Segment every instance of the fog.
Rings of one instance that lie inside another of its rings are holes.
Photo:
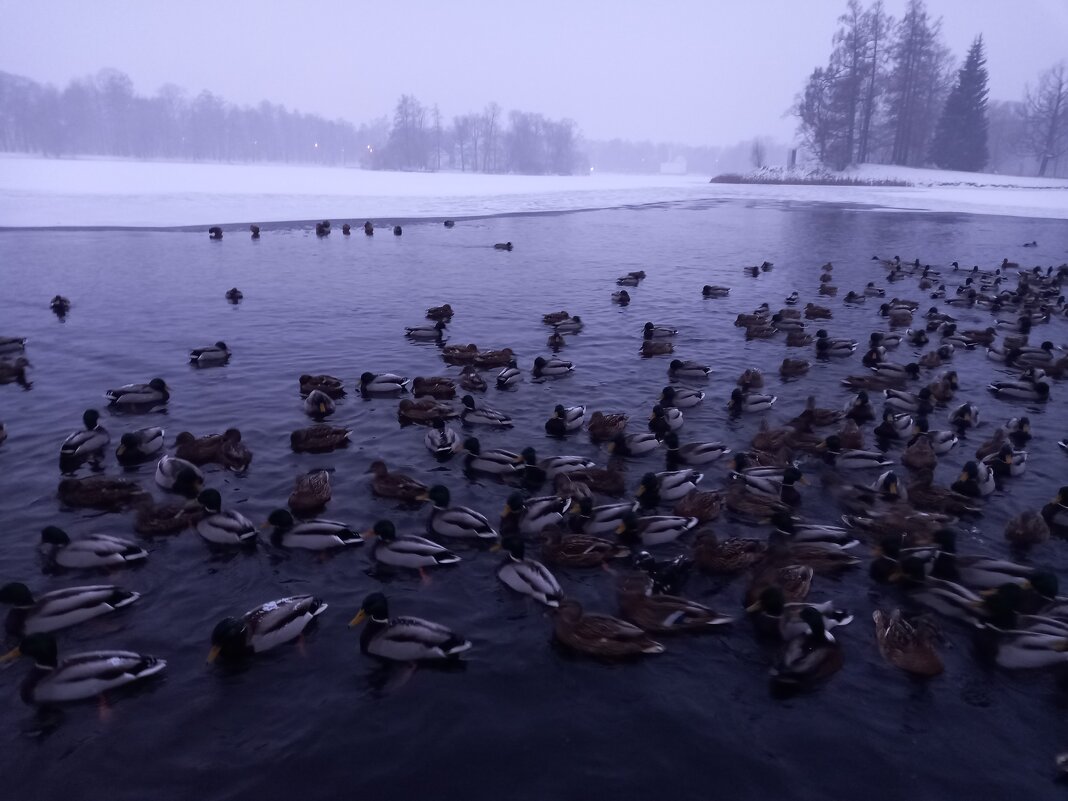
[[[177,84],[195,94],[204,88],[238,104],[254,104],[265,99],[307,112],[359,122],[390,114],[399,95],[409,92],[427,105],[438,104],[445,118],[483,108],[488,101],[575,121],[585,138],[673,141],[691,144],[730,144],[759,134],[790,142],[797,121],[785,114],[812,68],[825,62],[844,0],[733,2],[686,1],[658,7],[647,3],[549,0],[526,4],[489,2],[303,3],[223,2],[141,3],[71,0],[42,3],[0,1],[0,70],[60,86],[108,66],[129,74],[138,93],[153,94],[164,84]],[[931,17],[942,16],[945,41],[958,61],[979,32],[986,41],[991,99],[1018,99],[1040,71],[1068,55],[1068,3],[1063,0],[928,0]],[[886,0],[887,11],[900,17],[906,0]]]

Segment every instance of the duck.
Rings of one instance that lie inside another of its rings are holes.
[[[224,341],[217,341],[215,344],[194,349],[190,351],[190,363],[196,366],[207,366],[224,364],[230,360],[232,353]]]
[[[1008,520],[1004,530],[1004,538],[1011,544],[1018,547],[1027,547],[1048,542],[1051,533],[1050,528],[1040,512],[1026,511]]]
[[[997,381],[989,383],[988,388],[997,398],[1031,401],[1045,401],[1049,400],[1052,381],[1047,377],[1043,377],[1037,380]]]
[[[427,495],[433,506],[432,510],[427,522],[427,529],[430,534],[448,538],[494,540],[498,539],[498,534],[485,516],[467,507],[450,505],[452,495],[444,485],[435,485],[430,488]]]
[[[653,356],[671,354],[674,350],[674,344],[668,341],[648,340],[647,338],[643,343],[640,349],[640,355],[647,358]]]
[[[905,433],[913,428],[913,417],[907,412],[896,413],[888,407],[884,412],[882,422],[872,430],[876,437],[885,440],[899,439]]]
[[[668,370],[668,374],[670,379],[704,379],[708,377],[712,371],[711,367],[705,364],[691,360],[686,360],[674,359],[669,363]]]
[[[731,288],[717,285],[704,285],[702,289],[702,296],[706,298],[720,298],[728,296]]]
[[[169,400],[170,394],[169,388],[162,378],[153,378],[146,384],[131,384],[107,391],[105,395],[111,405],[119,407],[131,407],[150,406],[164,404]]]
[[[236,660],[269,650],[300,637],[316,618],[328,609],[329,605],[317,597],[309,595],[298,595],[270,601],[248,611],[240,618],[227,617],[216,625],[211,636],[211,647],[207,659],[208,664],[215,662],[219,657],[228,660]]]
[[[379,520],[363,536],[367,539],[373,539],[372,556],[376,561],[387,566],[414,569],[421,571],[425,568],[458,563],[462,558],[441,545],[418,535],[409,534],[398,536],[394,524],[388,520]]]
[[[693,559],[683,554],[664,560],[656,560],[648,551],[642,550],[635,554],[631,561],[631,566],[637,571],[633,577],[625,577],[623,582],[632,581],[638,585],[633,589],[646,594],[655,594],[678,595],[687,581],[694,564]]]
[[[904,450],[900,461],[909,469],[916,471],[929,470],[933,471],[938,464],[938,457],[932,446],[928,437],[924,435],[917,435]]]
[[[1015,450],[1011,444],[1007,443],[1001,447],[997,453],[990,454],[980,461],[993,471],[996,479],[1012,476],[1017,477],[1024,474],[1028,459],[1027,451]]]
[[[735,388],[732,392],[728,407],[731,412],[738,413],[756,413],[767,411],[777,400],[777,396],[758,393],[746,393],[740,388]]]
[[[904,365],[891,362],[880,361],[871,368],[875,375],[886,378],[892,381],[902,384],[906,381],[918,379],[920,375],[920,367],[918,363],[911,363]]]
[[[682,469],[673,471],[651,472],[644,474],[636,492],[636,496],[642,505],[648,507],[654,507],[663,502],[677,500],[688,494],[703,478],[703,474],[695,470],[689,469]]]
[[[978,425],[980,417],[979,409],[973,404],[969,402],[965,402],[952,411],[949,417],[949,423],[958,429],[959,432],[963,432]]]
[[[190,462],[173,456],[165,455],[159,460],[155,473],[155,481],[162,489],[192,498],[199,493],[204,483],[204,475],[197,466]]]
[[[658,401],[660,405],[664,407],[681,408],[689,408],[698,405],[705,397],[705,393],[699,390],[682,387],[665,386],[662,391]]]
[[[175,457],[198,466],[221,461],[222,435],[214,434],[198,437],[187,431],[182,431],[175,437]]]
[[[1068,486],[1062,486],[1052,500],[1042,508],[1041,515],[1053,533],[1064,537],[1068,532]]]
[[[16,337],[0,336],[0,355],[7,356],[11,354],[24,352],[25,348],[26,338],[20,337]]]
[[[841,411],[830,409],[824,409],[816,407],[816,401],[815,396],[810,395],[807,399],[805,408],[796,420],[801,422],[803,427],[811,426],[816,427],[824,427],[836,424],[842,419],[843,415]]]
[[[574,370],[573,363],[553,357],[547,359],[540,356],[533,361],[532,374],[534,378],[560,377],[568,374]]]
[[[855,395],[851,397],[847,402],[843,410],[843,415],[856,423],[864,423],[875,419],[875,413],[874,408],[871,403],[867,391],[862,390]]]
[[[346,428],[329,426],[324,424],[321,424],[293,431],[290,436],[290,446],[293,451],[299,453],[325,453],[348,445],[351,437],[351,430]]]
[[[116,459],[121,465],[128,466],[139,464],[155,459],[164,448],[165,429],[157,427],[148,427],[124,433],[116,450]]]
[[[420,376],[413,379],[411,386],[412,393],[416,398],[428,396],[440,400],[449,400],[456,397],[456,386],[451,379],[441,376],[424,377]]]
[[[233,287],[225,292],[225,298],[232,304],[238,304],[243,298],[243,294],[237,287]]]
[[[288,504],[291,509],[299,514],[308,514],[322,509],[331,498],[331,492],[330,471],[323,469],[313,469],[295,478],[295,486],[288,499]]]
[[[653,640],[638,626],[608,615],[585,613],[581,605],[575,600],[562,600],[554,614],[554,636],[560,643],[574,651],[599,658],[621,658],[662,653],[665,649],[663,645]]]
[[[611,455],[623,457],[638,457],[656,450],[661,444],[660,439],[653,433],[642,432],[627,434],[619,432],[606,447]]]
[[[572,472],[597,466],[594,462],[583,457],[566,455],[549,457],[539,460],[534,447],[527,447],[520,453],[521,461],[521,466],[529,475],[530,471],[538,472],[547,479],[553,479],[559,474]]]
[[[752,576],[745,594],[744,605],[749,608],[759,601],[765,591],[770,587],[777,587],[786,603],[799,603],[806,599],[810,590],[814,571],[812,567],[806,565],[769,563],[761,568],[758,563],[754,562],[758,569]]]
[[[444,420],[435,420],[428,429],[424,439],[425,446],[436,459],[441,460],[447,459],[462,449],[460,437],[455,429],[446,425]]]
[[[302,374],[298,379],[301,397],[305,397],[316,390],[324,393],[333,399],[344,397],[346,393],[341,379],[325,374],[314,375]],[[365,372],[364,376],[373,375]]]
[[[552,436],[564,436],[568,433],[581,429],[585,415],[586,406],[565,407],[559,403],[554,409],[553,416],[549,418],[545,425],[546,432]]]
[[[405,336],[411,339],[419,341],[441,341],[444,335],[443,332],[446,327],[445,320],[438,320],[433,326],[411,326],[405,328]]]
[[[273,528],[272,541],[281,547],[320,551],[363,544],[364,540],[361,534],[347,524],[335,521],[318,519],[296,522],[289,510],[277,509],[268,516],[267,525]]]
[[[551,608],[557,608],[563,598],[563,592],[557,580],[543,564],[525,555],[525,544],[519,537],[505,536],[500,544],[508,556],[497,570],[497,575],[501,582],[513,590],[530,597]]]
[[[904,618],[898,608],[888,612],[876,609],[873,614],[876,638],[880,653],[888,663],[911,674],[924,677],[940,675],[944,670],[944,663],[935,648],[930,629],[923,626],[917,627]]]
[[[585,568],[602,566],[610,559],[626,558],[630,552],[628,548],[604,539],[584,533],[572,533],[565,536],[560,526],[550,525],[542,531],[543,541],[540,555],[549,564],[562,567]]]
[[[649,431],[663,438],[667,433],[678,430],[683,424],[683,414],[677,407],[667,407],[657,404],[653,408],[648,425]]]
[[[459,380],[459,384],[462,389],[467,392],[485,392],[487,388],[487,383],[479,373],[477,368],[472,365],[466,365],[462,368]]]
[[[503,476],[512,475],[519,471],[522,458],[519,454],[501,449],[483,450],[479,440],[474,437],[470,437],[463,441],[463,449],[466,453],[464,464],[466,470],[477,473]]]
[[[555,495],[527,498],[520,493],[513,492],[507,499],[502,515],[501,526],[502,535],[517,532],[528,535],[540,534],[543,529],[550,525],[560,525],[572,504],[571,498],[562,498]]]
[[[441,354],[443,361],[448,364],[459,365],[474,365],[475,361],[480,355],[478,347],[473,343],[461,344],[442,345],[441,350]]]
[[[0,602],[12,607],[6,619],[6,629],[8,634],[18,637],[57,631],[118,610],[131,605],[141,598],[141,594],[112,585],[82,586],[56,590],[35,597],[24,583],[12,582],[0,587]]]
[[[664,437],[663,441],[667,449],[667,457],[669,461],[693,466],[698,466],[716,461],[732,451],[721,442],[697,442],[681,445],[677,434],[670,430]]]
[[[892,389],[883,390],[887,408],[897,412],[906,412],[922,416],[932,413],[934,407],[931,399],[932,395],[930,388],[924,387],[914,394],[904,390]]]
[[[947,454],[955,447],[959,440],[958,436],[951,431],[943,430],[930,431],[928,419],[925,415],[914,418],[914,438],[922,436],[929,442],[936,455],[941,456]]]
[[[824,620],[820,612],[813,607],[805,607],[799,613],[801,620],[807,627],[806,632],[787,641],[770,673],[773,684],[784,689],[792,689],[809,686],[826,680],[840,669],[844,661],[840,646],[833,636],[825,629]]]
[[[390,618],[388,600],[384,594],[376,591],[365,598],[360,609],[349,625],[353,627],[367,621],[367,627],[361,632],[360,643],[361,653],[389,661],[405,662],[454,660],[472,647],[472,643],[441,624],[416,617]]]
[[[840,440],[837,435],[830,435],[826,441],[826,458],[833,465],[841,470],[883,469],[892,467],[893,463],[887,460],[882,453],[859,450],[842,450],[840,446]]]
[[[613,302],[623,306],[628,305],[631,300],[631,295],[624,289],[612,293],[611,298]]]
[[[587,535],[596,536],[613,533],[617,533],[624,519],[628,514],[635,513],[640,505],[635,501],[599,505],[595,506],[591,498],[585,498],[571,505],[571,520],[569,524],[573,530],[578,530]]]
[[[307,396],[304,401],[304,409],[307,414],[314,418],[321,419],[334,413],[336,409],[334,400],[327,394],[319,390],[312,390]]]
[[[369,371],[361,374],[358,388],[362,395],[393,395],[408,392],[413,382],[408,378],[392,373],[383,373],[377,374]]]
[[[55,295],[50,302],[50,310],[59,317],[63,317],[70,311],[71,305],[71,301],[66,297],[59,295]]]
[[[512,419],[507,415],[484,404],[477,404],[472,395],[464,395],[461,401],[462,409],[460,416],[463,425],[483,425],[500,428],[512,427]]]
[[[656,339],[660,339],[673,337],[678,334],[678,330],[671,327],[654,325],[652,322],[647,322],[643,328],[643,336],[645,340]]]
[[[60,662],[55,639],[51,634],[41,633],[27,636],[18,647],[1,659],[5,661],[24,655],[34,659],[34,668],[22,686],[21,695],[25,702],[42,706],[83,700],[99,696],[108,691],[131,683],[145,680],[164,671],[167,665],[164,659],[127,651],[107,650],[75,654]]]
[[[865,445],[864,435],[857,424],[853,419],[846,419],[840,428],[837,433],[841,447],[845,449],[864,450],[866,446]]]
[[[570,318],[571,315],[565,310],[560,310],[560,311],[544,314],[542,320],[543,324],[551,326],[554,326]]]
[[[446,303],[440,306],[427,308],[425,315],[427,319],[438,321],[439,320],[451,320],[454,314],[453,309],[450,304]]]
[[[547,339],[547,346],[553,350],[554,352],[566,346],[566,339],[562,334],[555,330]]]
[[[205,514],[195,525],[195,530],[205,541],[216,545],[233,546],[255,543],[257,528],[246,518],[237,511],[222,509],[222,499],[218,490],[210,488],[202,491],[196,499]]]
[[[823,619],[823,627],[828,630],[837,627],[847,625],[853,620],[853,616],[849,611],[838,608],[830,601],[819,603],[787,602],[782,587],[776,584],[772,584],[763,588],[755,602],[749,605],[746,609],[758,631],[778,638],[785,642],[804,635],[810,629],[800,613],[805,609],[814,609]]]
[[[131,541],[103,534],[92,534],[73,541],[69,537],[66,532],[56,526],[47,526],[42,531],[41,540],[48,563],[59,568],[79,569],[109,568],[129,565],[147,559],[148,552]]]
[[[61,462],[78,462],[99,457],[104,449],[110,442],[110,436],[108,432],[99,422],[99,412],[94,409],[86,409],[82,417],[84,428],[69,435],[61,445],[60,454]]]
[[[847,550],[856,546],[859,542],[850,530],[837,526],[822,524],[815,524],[803,523],[789,513],[780,512],[772,516],[771,522],[775,527],[775,534],[790,543],[802,543],[828,545],[841,550]]]
[[[799,359],[784,358],[779,371],[781,376],[785,378],[801,376],[807,373],[811,365],[807,360]]]
[[[483,369],[516,367],[515,355],[512,349],[507,347],[499,350],[489,350],[475,353],[473,360],[474,366]]]
[[[419,400],[403,399],[398,404],[398,419],[403,423],[414,423],[428,425],[438,421],[442,421],[458,417],[458,411],[451,405],[429,398]]]
[[[146,536],[153,536],[177,534],[195,525],[202,515],[202,511],[199,506],[188,503],[157,504],[146,498],[144,502],[137,504],[134,530],[139,534]]]
[[[225,430],[221,437],[215,461],[216,461],[227,469],[240,473],[247,471],[251,463],[253,456],[251,450],[244,444],[242,435],[239,429],[231,427]]]
[[[812,303],[807,303],[804,312],[805,319],[830,319],[834,316],[831,309],[827,307],[823,307]]]
[[[757,564],[766,558],[769,548],[767,541],[763,540],[732,537],[721,541],[709,532],[698,537],[693,553],[695,563],[703,572],[717,574],[731,574],[740,572]]]
[[[798,482],[804,481],[801,471],[796,466],[789,466],[783,469],[781,475],[760,475],[752,473],[745,473],[731,472],[730,478],[734,485],[742,487],[745,492],[759,497],[779,500],[792,506],[800,504],[800,496],[794,485]]]
[[[622,542],[629,546],[640,544],[644,547],[651,547],[672,542],[682,535],[696,527],[699,521],[695,518],[687,518],[669,515],[639,516],[632,511],[624,511],[615,532]]]
[[[382,460],[375,460],[367,471],[373,473],[371,484],[372,493],[379,497],[392,498],[408,502],[418,502],[426,493],[427,489],[425,485],[405,474],[390,470]]]
[[[554,331],[561,334],[567,334],[578,333],[583,329],[584,325],[582,318],[576,315],[554,324]]]
[[[645,631],[660,633],[672,633],[686,631],[704,631],[733,622],[733,618],[719,613],[708,607],[673,594],[653,592],[652,581],[642,573],[624,577],[619,586],[618,599],[622,617]]]
[[[821,356],[849,356],[855,351],[857,344],[854,340],[840,339],[831,339],[825,330],[821,329],[816,333],[816,339],[815,341],[817,354]]]
[[[146,497],[145,491],[136,483],[125,479],[96,475],[79,478],[68,478],[61,480],[58,486],[57,495],[64,506],[75,508],[92,508],[106,510],[116,510],[141,501]]]
[[[503,368],[496,377],[496,384],[499,389],[505,389],[513,386],[519,382],[522,375],[518,368],[513,364]]]
[[[12,383],[16,383],[25,389],[31,388],[33,384],[29,380],[26,374],[26,368],[32,366],[28,359],[24,357],[19,357],[13,362],[0,361],[0,385]]]
[[[953,491],[970,498],[984,497],[992,493],[996,488],[996,483],[993,471],[984,462],[970,461],[965,464],[959,477],[951,486]]]
[[[1025,631],[1000,632],[996,643],[995,662],[1001,667],[1008,669],[1030,669],[1045,668],[1063,664],[1068,661],[1068,641],[1063,631],[1052,633]]]
[[[558,475],[555,479],[558,485],[558,494],[565,494],[560,492],[560,486],[573,490],[577,485],[581,485],[590,493],[596,493],[616,497],[622,496],[626,489],[624,475],[611,464],[605,468],[591,467]]]

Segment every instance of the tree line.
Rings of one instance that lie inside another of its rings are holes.
[[[1044,72],[1019,101],[989,101],[983,36],[977,35],[962,65],[955,70],[955,59],[942,39],[941,20],[931,18],[922,0],[910,0],[900,21],[887,14],[880,0],[864,8],[859,0],[849,0],[832,40],[832,50],[826,66],[816,67],[809,75],[792,108],[802,146],[821,163],[835,169],[864,162],[937,167],[969,171],[990,170],[1044,175],[1068,172],[1065,156],[1068,152],[1068,75],[1063,61]]]

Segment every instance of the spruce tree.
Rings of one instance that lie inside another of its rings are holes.
[[[958,72],[957,80],[947,99],[931,147],[931,160],[941,168],[967,171],[979,171],[986,165],[988,158],[987,135],[988,131],[987,108],[987,84],[988,76],[982,38],[981,34],[971,46],[964,64]]]

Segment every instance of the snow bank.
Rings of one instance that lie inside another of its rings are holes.
[[[777,202],[825,202],[893,209],[1068,218],[1068,181],[1046,182],[1022,189],[993,184],[981,186],[845,187],[728,185],[708,184],[708,176],[639,175],[513,176],[445,173],[403,173],[309,166],[195,164],[94,159],[47,159],[0,155],[0,227],[102,226],[161,227],[321,219],[403,219],[565,211],[639,204],[712,199]],[[1014,187],[1039,179],[1012,179]]]

